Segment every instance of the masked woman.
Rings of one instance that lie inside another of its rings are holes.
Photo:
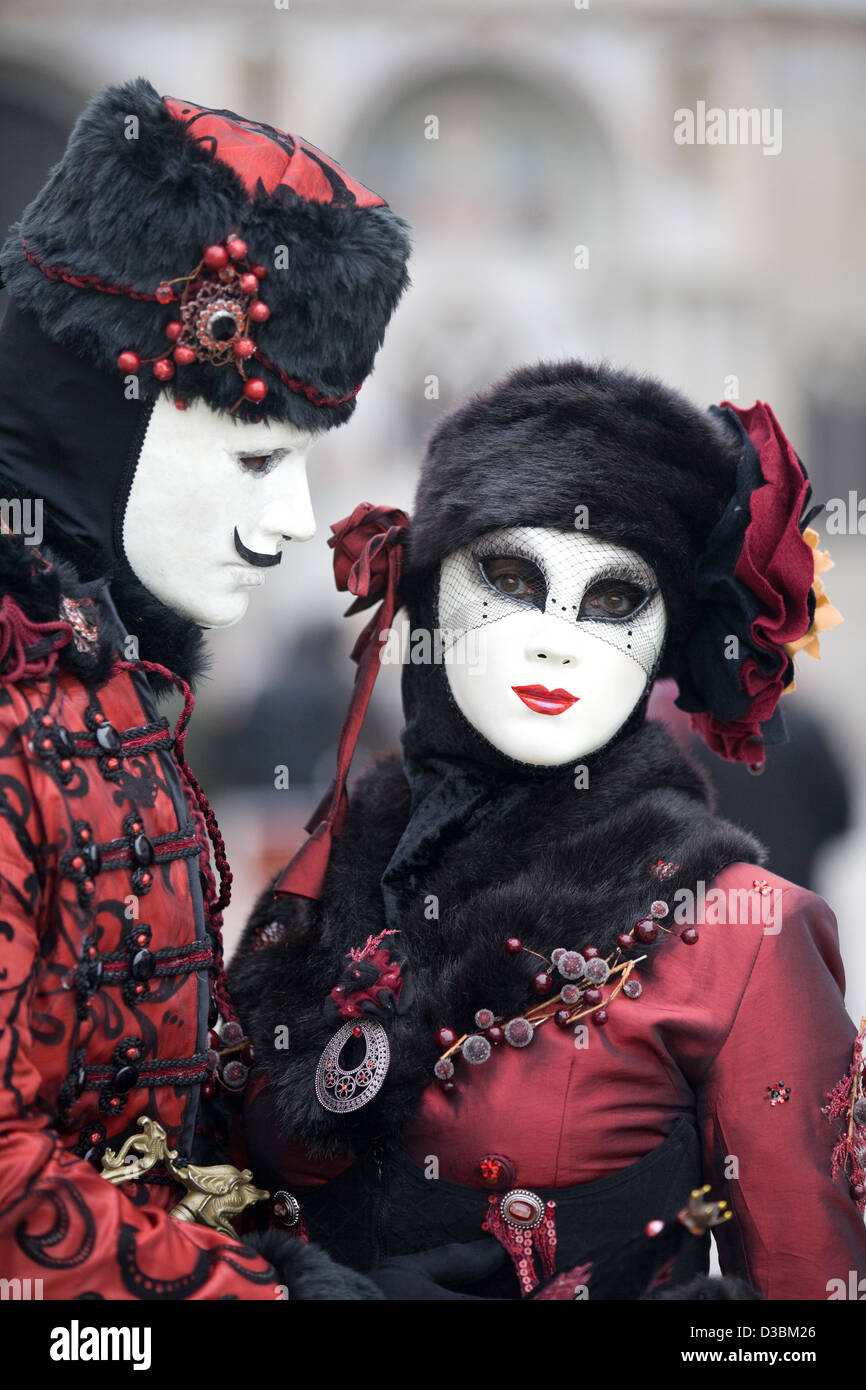
[[[838,617],[823,593],[805,470],[767,407],[698,409],[658,382],[572,361],[520,370],[446,419],[433,433],[409,531],[402,514],[362,506],[335,530],[337,584],[358,594],[358,607],[385,600],[356,646],[359,669],[333,792],[300,852],[256,908],[229,978],[257,1054],[245,1115],[254,1171],[277,1194],[273,1215],[356,1267],[491,1232],[512,1258],[476,1292],[511,1299],[537,1292],[557,1273],[583,1268],[583,1288],[647,1222],[670,1222],[702,1181],[733,1214],[718,1230],[721,1267],[768,1298],[822,1299],[851,1268],[866,1274],[861,1087],[833,915],[821,899],[762,868],[763,850],[746,832],[714,816],[704,780],[644,710],[655,677],[675,676],[682,704],[715,752],[760,770],[766,747],[784,736],[778,700],[793,678],[792,655]],[[406,604],[412,635],[405,667],[403,752],[374,766],[346,799],[345,778],[360,719],[398,603]],[[665,1275],[674,1289],[706,1268],[708,1239],[687,1240]],[[626,1281],[616,1296],[640,1296]]]

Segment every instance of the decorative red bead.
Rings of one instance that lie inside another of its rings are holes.
[[[636,940],[645,945],[655,942],[659,935],[659,928],[656,923],[652,918],[645,918],[636,923],[633,929],[633,934]]]
[[[483,1032],[492,1045],[497,1046],[501,1044],[504,1040],[504,1029],[499,1025],[492,1025]]]
[[[233,260],[239,260],[246,257],[248,248],[246,242],[239,237],[229,237],[226,244],[229,257]]]
[[[630,950],[634,945],[634,939],[630,934],[624,933],[617,936],[617,945],[623,950]]]
[[[252,378],[246,381],[243,390],[243,396],[248,400],[255,402],[260,402],[266,397],[268,388],[265,382],[258,378]]]
[[[215,1087],[215,1083],[211,1080],[205,1080],[201,1086],[201,1095],[206,1098],[210,1098],[214,1095]]]
[[[117,359],[117,365],[120,370],[125,373],[137,373],[141,365],[141,360],[138,354],[131,350],[127,350],[120,353]]]
[[[445,1094],[450,1095],[456,1091],[457,1087],[453,1080],[447,1080],[439,1083],[441,1089]]]
[[[552,986],[552,978],[547,972],[540,972],[533,977],[531,984],[532,991],[538,995],[543,995],[549,992]]]
[[[362,1036],[363,1031],[360,1025],[356,1025],[352,1031],[354,1037],[358,1037]]]
[[[443,1027],[438,1030],[436,1034],[436,1041],[438,1046],[443,1050],[447,1050],[454,1046],[457,1042],[458,1036],[454,1029],[447,1027]]]
[[[680,939],[686,944],[691,945],[697,943],[699,936],[697,930],[693,927],[687,927],[680,935]]]
[[[171,341],[176,342],[181,336],[183,332],[183,326],[182,322],[176,320],[168,323],[165,329],[165,336]]]
[[[84,861],[81,856],[75,856],[70,863],[72,867],[77,870],[83,867]]]
[[[71,767],[71,761],[68,759],[62,759],[60,764],[62,771],[69,771]]]
[[[207,247],[204,252],[203,257],[204,264],[210,269],[217,270],[224,268],[227,265],[229,257],[227,251],[222,245],[214,244]]]
[[[40,721],[44,727],[52,727],[54,723],[53,717],[49,715],[43,715]]]
[[[188,402],[184,400],[178,399],[176,398],[174,401],[175,408],[179,410],[184,411],[188,408]]]
[[[247,294],[257,294],[259,282],[257,277],[252,272],[247,272],[239,276],[239,285],[242,291]]]
[[[651,1238],[660,1234],[664,1229],[665,1223],[661,1220],[657,1219],[649,1221],[645,1228],[645,1232],[646,1236]]]
[[[158,286],[155,292],[155,297],[158,303],[165,304],[171,302],[174,298],[174,292],[171,286],[166,282],[162,282]]]
[[[255,300],[249,307],[248,314],[251,320],[258,323],[264,323],[270,316],[271,311],[267,304],[260,300]]]
[[[266,278],[267,274],[267,270],[265,266],[257,263],[252,268],[252,273],[260,280]]]
[[[520,939],[513,937],[506,940],[505,945],[505,950],[511,954],[517,954],[521,952],[523,948]]]
[[[563,1029],[568,1027],[571,1019],[571,1013],[569,1009],[564,1008],[556,1011],[554,1017],[554,1021],[556,1025]]]
[[[601,1008],[591,1015],[593,1022],[598,1026],[602,1026],[606,1024],[608,1020],[608,1013],[605,1008]]]
[[[600,957],[600,952],[598,948],[594,946],[587,946],[582,949],[581,953],[584,957],[585,960],[596,958]]]
[[[195,351],[186,345],[182,345],[175,348],[173,353],[174,361],[180,365],[188,365],[195,361],[196,357]]]
[[[232,347],[233,352],[236,357],[243,359],[249,358],[254,354],[256,347],[254,340],[248,337],[239,337],[233,342]]]
[[[866,1196],[866,1185],[858,1182],[850,1185],[851,1196],[858,1202]]]
[[[592,1007],[598,1004],[602,1001],[603,995],[601,990],[595,987],[591,987],[584,990],[582,998],[582,1003],[588,1006]]]
[[[155,377],[161,381],[169,381],[175,374],[175,368],[173,364],[166,359],[162,359],[155,362],[153,366],[153,372]]]

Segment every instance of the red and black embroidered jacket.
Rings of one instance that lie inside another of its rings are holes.
[[[122,661],[123,632],[105,585],[70,585],[68,567],[3,534],[0,550],[0,951],[0,1275],[41,1279],[44,1297],[263,1299],[286,1297],[279,1275],[251,1246],[168,1215],[182,1192],[164,1176],[115,1187],[100,1176],[101,1153],[135,1132],[139,1115],[157,1118],[180,1153],[191,1154],[201,1084],[208,1078],[208,1027],[216,1018],[211,986],[219,971],[219,913],[201,798],[167,721],[158,717],[151,685],[141,663]],[[324,1256],[298,1241],[289,1264],[298,1272],[304,1248],[320,1266]]]

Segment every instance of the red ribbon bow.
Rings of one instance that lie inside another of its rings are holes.
[[[361,503],[350,515],[331,527],[333,534],[328,543],[333,548],[336,588],[357,595],[345,616],[364,610],[381,598],[381,604],[359,636],[351,654],[358,666],[348,713],[341,732],[335,781],[306,826],[311,835],[292,859],[275,886],[275,892],[319,899],[334,839],[342,829],[348,804],[345,786],[353,755],[379,669],[379,654],[400,604],[399,591],[403,547],[410,521],[402,510]]]

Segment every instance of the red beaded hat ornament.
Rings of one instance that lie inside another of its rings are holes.
[[[257,404],[263,401],[269,388],[261,377],[247,375],[245,363],[261,354],[252,335],[256,324],[267,322],[271,309],[259,296],[259,287],[268,272],[263,265],[249,263],[247,243],[235,233],[220,242],[205,247],[200,262],[188,275],[160,282],[153,294],[159,304],[179,303],[178,317],[170,320],[164,330],[169,344],[158,357],[141,357],[132,349],[121,351],[116,362],[122,373],[137,373],[143,363],[152,363],[154,376],[163,383],[173,379],[177,367],[185,367],[198,360],[219,367],[233,364],[245,384],[231,411],[235,411],[244,399]],[[183,409],[187,404],[179,395],[174,404]]]

